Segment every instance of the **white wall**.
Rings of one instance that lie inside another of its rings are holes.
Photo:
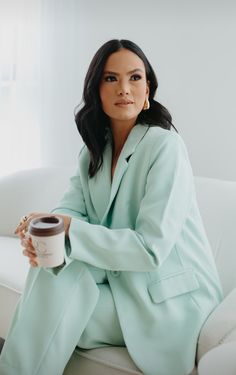
[[[236,131],[235,119],[236,115],[235,96],[236,82],[236,51],[235,47],[236,25],[236,2],[232,1],[154,0],[139,1],[77,0],[57,0],[57,7],[51,10],[51,17],[57,17],[54,38],[52,45],[60,43],[63,52],[56,58],[48,57],[48,61],[51,65],[56,84],[52,84],[48,93],[45,97],[45,105],[50,106],[52,116],[44,120],[43,152],[45,164],[74,164],[81,144],[73,119],[73,109],[80,99],[83,81],[90,60],[102,43],[112,38],[125,38],[133,40],[143,49],[157,73],[159,84],[157,99],[170,110],[175,125],[187,144],[194,174],[231,180],[236,180],[236,149],[235,145]],[[74,43],[74,51],[66,55],[67,43]],[[44,75],[45,85],[49,84]],[[60,86],[60,78],[63,82]]]

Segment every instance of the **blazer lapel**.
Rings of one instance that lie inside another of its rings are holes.
[[[102,220],[107,207],[109,203],[111,191],[111,168],[112,152],[111,145],[109,142],[106,146],[103,156],[103,164],[102,166],[93,178],[89,178],[89,181],[88,181],[91,199],[94,207],[99,219]]]
[[[112,184],[111,181],[111,173],[112,151],[112,147],[110,142],[107,143],[103,156],[103,165],[99,170],[94,177],[89,179],[89,187],[91,199],[99,219],[103,223],[105,221],[112,204],[118,191],[120,184],[125,173],[128,167],[128,163],[130,158],[135,151],[135,149],[146,133],[149,127],[150,126],[144,125],[136,125],[131,131],[125,143],[118,160],[113,178]]]
[[[150,127],[146,125],[136,125],[131,131],[125,143],[118,160],[112,182],[111,186],[110,199],[103,217],[102,222],[104,222],[107,216],[113,202],[118,191],[120,184],[125,173],[128,167],[128,163],[130,158],[135,151],[136,148]],[[110,163],[110,168],[109,175],[111,176],[111,160]]]

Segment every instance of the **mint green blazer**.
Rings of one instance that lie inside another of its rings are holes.
[[[80,153],[78,169],[58,207],[53,212],[63,213],[72,217],[66,249],[66,265],[50,273],[46,270],[32,269],[29,273],[26,290],[18,307],[0,363],[0,373],[4,375],[21,375],[20,372],[4,372],[11,364],[11,353],[17,340],[23,340],[26,346],[18,356],[19,367],[25,352],[28,350],[28,363],[29,372],[25,371],[22,375],[31,375],[30,366],[38,369],[36,375],[58,375],[68,359],[96,304],[99,294],[97,286],[105,269],[114,299],[126,346],[132,358],[145,375],[185,375],[191,372],[194,365],[197,340],[202,325],[210,313],[221,300],[222,294],[219,280],[210,247],[205,232],[197,204],[192,170],[184,142],[178,134],[158,127],[151,127],[147,125],[136,125],[132,130],[121,152],[112,182],[111,177],[112,148],[109,143],[104,151],[102,167],[93,179],[88,177],[89,153],[85,146]],[[32,334],[44,343],[38,348],[37,358],[31,358]],[[44,328],[35,326],[32,315],[37,319],[44,317]],[[24,323],[30,333],[23,333]],[[48,349],[42,352],[41,346]],[[39,294],[43,300],[39,300]]]

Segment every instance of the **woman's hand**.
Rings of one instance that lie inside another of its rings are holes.
[[[29,258],[29,262],[31,266],[36,267],[38,266],[36,259],[37,256],[34,247],[33,247],[31,238],[27,231],[31,221],[32,220],[38,217],[47,216],[57,216],[63,219],[64,223],[65,236],[66,234],[68,236],[71,219],[69,216],[64,215],[60,214],[38,213],[30,213],[29,215],[25,216],[21,219],[20,223],[15,230],[14,234],[17,234],[21,241],[21,244],[24,249],[23,251],[23,255],[27,256]]]

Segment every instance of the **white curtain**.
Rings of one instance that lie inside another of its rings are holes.
[[[40,34],[40,0],[0,0],[0,176],[22,169],[40,166],[40,141],[39,124],[40,102]]]
[[[85,39],[86,41],[83,14],[83,1],[77,0],[41,0],[41,84],[42,94],[41,123],[40,127],[41,135],[41,155],[42,165],[69,165],[77,163],[77,156],[82,143],[74,121],[74,109],[81,99],[82,88],[82,84],[84,76],[83,66],[88,64],[83,64],[83,60],[87,53],[83,44]]]
[[[81,40],[82,24],[79,9],[79,0],[0,0],[0,176],[19,170],[47,165],[64,165],[76,163],[76,158],[81,146],[81,141],[75,125],[73,112],[81,97],[81,77],[85,74],[80,70]]]

